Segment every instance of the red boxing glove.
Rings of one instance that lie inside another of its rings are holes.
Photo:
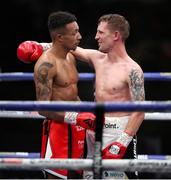
[[[125,154],[127,148],[130,142],[132,141],[133,137],[128,135],[126,132],[122,132],[120,136],[116,141],[117,142],[114,142],[107,146],[102,152],[102,158],[105,159],[121,159]]]
[[[74,112],[66,112],[64,118],[64,122],[71,124],[78,125],[86,129],[89,129],[94,131],[95,129],[95,121],[96,117],[93,113],[85,112],[80,113]]]
[[[43,51],[43,48],[41,44],[35,41],[26,41],[22,42],[18,47],[17,50],[17,55],[18,59],[25,63],[30,63],[38,60],[38,58],[42,55]]]

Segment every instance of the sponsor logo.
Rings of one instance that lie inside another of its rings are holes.
[[[78,145],[79,145],[82,144],[80,145],[84,144],[84,141],[82,141],[78,140]]]
[[[85,119],[83,122],[88,125],[89,128],[93,128],[94,124],[92,120],[93,119]]]
[[[109,177],[108,178],[114,177],[112,178],[123,179],[125,177],[125,173],[124,172],[110,171],[103,171],[103,177],[105,178]]]
[[[104,126],[106,128],[118,129],[119,127],[114,123],[105,123]]]

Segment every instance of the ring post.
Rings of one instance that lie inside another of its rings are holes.
[[[104,116],[104,106],[101,104],[97,104],[96,109],[95,107],[96,122],[95,137],[94,152],[93,161],[94,159],[93,167],[94,179],[103,179],[101,178],[102,176],[102,158],[101,154],[102,148],[102,135]]]

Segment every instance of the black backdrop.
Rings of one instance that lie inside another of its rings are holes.
[[[1,49],[0,72],[33,72],[34,64],[25,64],[17,59],[16,52],[17,47],[22,41],[29,40],[35,40],[41,42],[50,42],[50,39],[47,28],[47,18],[49,13],[54,11],[61,10],[69,11],[73,13],[77,16],[81,34],[83,38],[81,44],[82,47],[89,48],[98,48],[94,38],[96,31],[98,17],[106,13],[118,13],[123,15],[129,20],[131,27],[131,33],[126,45],[128,52],[132,58],[140,64],[144,72],[171,72],[171,25],[170,20],[171,14],[169,1],[163,0],[105,0],[51,0],[47,1],[43,0],[10,0],[2,2],[0,14],[1,24],[1,38],[0,45]],[[36,152],[40,152],[41,136],[41,120],[13,119],[1,119],[0,134],[0,151],[9,151],[13,152],[17,151]],[[171,148],[168,141],[170,134],[171,121],[151,121],[145,120],[139,131],[138,142],[138,146],[139,154],[171,154]],[[0,100],[35,100],[34,84],[32,81],[26,82],[0,82]],[[171,86],[170,82],[146,82],[145,81],[146,100],[171,100]],[[83,101],[93,101],[93,82],[79,82],[79,95]],[[78,62],[78,72],[93,72],[93,70],[84,63]],[[156,177],[166,177],[164,175]]]

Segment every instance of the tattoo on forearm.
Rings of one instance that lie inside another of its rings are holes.
[[[38,69],[37,82],[37,87],[38,91],[37,93],[38,99],[46,99],[50,93],[51,92],[51,88],[49,82],[48,75],[49,71],[53,66],[53,65],[47,62],[46,62],[41,65],[40,66]]]
[[[136,101],[143,100],[145,99],[144,86],[144,79],[143,74],[138,71],[137,69],[133,69],[130,74],[129,77],[131,82],[131,86],[130,89],[133,96],[133,100]]]

